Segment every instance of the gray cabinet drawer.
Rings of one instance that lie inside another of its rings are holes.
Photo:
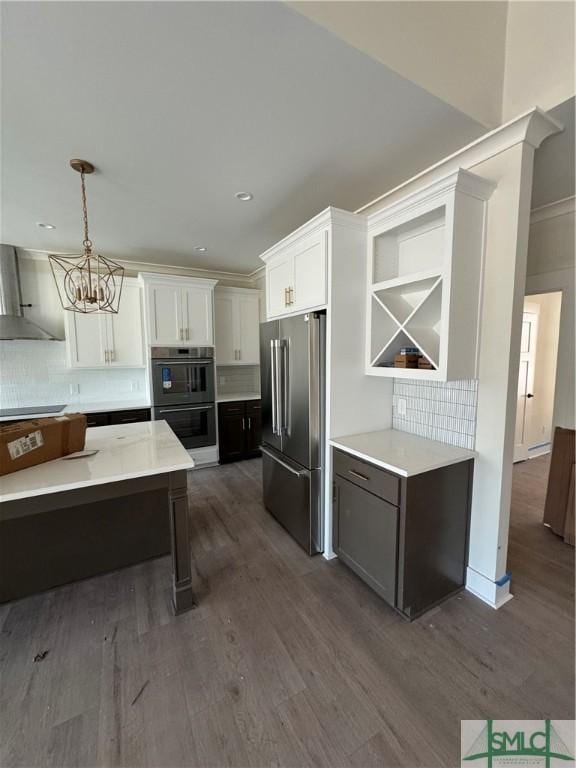
[[[398,477],[371,464],[365,462],[339,450],[335,450],[333,456],[333,469],[334,473],[397,506],[399,505],[400,489],[400,481]]]
[[[396,602],[397,556],[398,538],[398,509],[385,501],[349,482],[337,477],[335,483],[336,500],[334,522],[334,542],[339,558],[353,570],[387,602],[395,608]]]

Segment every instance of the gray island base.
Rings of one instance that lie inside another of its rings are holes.
[[[64,584],[172,553],[172,603],[176,615],[195,606],[192,581],[186,470],[194,464],[164,421],[91,429],[87,431],[87,448],[98,448],[99,455],[75,461],[58,460],[3,477],[0,483],[0,602],[10,601]]]

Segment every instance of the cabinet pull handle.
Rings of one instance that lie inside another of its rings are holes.
[[[247,430],[246,429],[246,425],[244,416],[242,420],[243,427],[243,431]]]
[[[294,288],[292,287],[290,287],[290,295],[291,299],[290,303],[291,305],[295,303],[294,294]]]
[[[285,306],[286,308],[289,304],[289,288],[285,288],[284,291],[284,300]]]
[[[114,361],[115,359],[115,352],[114,350],[110,350],[109,352],[109,356],[110,362]]]
[[[190,329],[188,328],[186,328],[186,339],[189,340],[190,336]]]
[[[370,481],[369,477],[364,475],[361,473],[354,470],[348,470],[349,474],[350,474],[355,477],[364,481]]]
[[[240,361],[242,359],[241,356],[241,351],[239,348],[238,353],[238,360]]]
[[[104,353],[105,363],[108,363],[109,361],[108,356],[109,358],[109,355],[108,350],[105,350]]]
[[[250,432],[251,428],[251,417],[248,417],[248,429]]]

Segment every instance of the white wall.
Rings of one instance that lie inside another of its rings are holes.
[[[537,105],[547,110],[575,94],[574,33],[574,3],[570,0],[513,0],[509,2],[439,1],[333,2],[321,1],[288,2],[290,6],[365,53],[488,127],[495,127]]]
[[[575,371],[576,367],[575,336],[575,229],[576,225],[575,200],[571,198],[533,212],[530,230],[526,290],[526,294],[561,291],[562,297],[560,320],[559,350],[554,405],[554,426],[561,426],[575,429]]]
[[[532,391],[534,395],[531,406],[527,437],[528,451],[534,455],[534,449],[549,446],[551,441],[554,413],[554,397],[556,381],[556,368],[558,349],[561,305],[562,296],[561,292],[530,295],[525,298],[524,311],[535,312],[538,316],[537,337],[534,370],[534,379]]]
[[[575,91],[575,4],[570,0],[535,0],[531,2],[523,0],[514,0],[508,4],[508,11],[505,54],[502,120],[506,121],[536,105],[547,110],[573,96]]]
[[[502,99],[507,2],[434,1],[338,2],[301,2],[288,2],[290,6],[365,53],[488,127],[500,125]]]

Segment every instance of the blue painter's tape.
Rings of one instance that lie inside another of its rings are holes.
[[[494,581],[497,586],[503,586],[508,582],[510,581],[512,576],[511,572],[507,572],[505,575],[498,580]]]

